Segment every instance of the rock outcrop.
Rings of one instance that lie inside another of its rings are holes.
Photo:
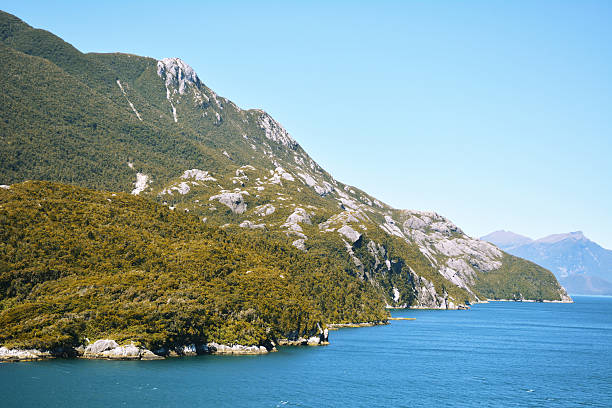
[[[241,214],[245,212],[247,208],[247,204],[244,200],[243,195],[244,194],[248,195],[248,192],[223,192],[220,194],[209,197],[209,201],[216,200],[230,208],[233,213],[237,214]]]
[[[163,359],[163,357],[158,356],[149,350],[139,347],[133,344],[121,346],[117,344],[114,340],[103,339],[95,342],[85,347],[82,356],[83,358],[96,359],[129,360],[143,360]]]
[[[55,357],[51,352],[47,351],[43,351],[35,349],[9,349],[5,347],[0,347],[0,361],[30,361],[51,358]]]
[[[232,355],[246,355],[267,354],[270,350],[263,346],[259,346],[229,345],[220,344],[213,342],[207,344],[208,350],[209,348],[211,354]]]

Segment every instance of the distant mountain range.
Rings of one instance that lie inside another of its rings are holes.
[[[612,295],[612,251],[604,248],[589,239],[580,231],[550,235],[536,240],[508,231],[501,230],[494,232],[480,238],[494,244],[509,253],[531,261],[545,267],[553,272],[564,287],[572,294],[607,295]]]

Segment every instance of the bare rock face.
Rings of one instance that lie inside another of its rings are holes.
[[[338,232],[344,236],[346,238],[352,243],[356,242],[361,236],[361,234],[349,226],[345,225],[338,229]]]
[[[445,292],[443,295],[437,293],[435,287],[432,282],[423,277],[420,277],[411,271],[412,278],[415,283],[415,287],[417,298],[418,306],[414,306],[414,308],[430,309],[456,309],[459,307],[452,302],[448,300],[448,297]]]
[[[266,138],[281,144],[290,148],[297,148],[297,143],[282,126],[267,113],[262,111],[258,121],[260,128],[264,130]]]
[[[216,200],[230,208],[235,214],[241,214],[245,212],[247,208],[247,205],[243,198],[243,194],[248,195],[248,192],[224,192],[210,197],[208,201]]]
[[[199,87],[201,86],[201,82],[194,70],[187,64],[179,58],[165,58],[157,62],[157,74],[164,80],[167,87],[175,87],[180,94],[184,94],[188,85],[190,84]]]

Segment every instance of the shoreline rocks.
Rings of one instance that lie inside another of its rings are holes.
[[[261,355],[277,351],[275,342],[269,341],[262,345],[243,345],[237,344],[229,345],[212,342],[205,344],[190,344],[169,348],[162,348],[152,351],[137,345],[133,343],[122,345],[111,339],[101,339],[91,343],[74,348],[53,350],[19,349],[9,349],[5,347],[0,347],[0,362],[32,361],[55,358],[71,358],[117,360],[160,360],[170,357],[192,356],[209,354],[214,355]],[[297,333],[292,333],[293,337],[278,340],[278,346],[321,346],[329,344],[329,329],[334,329],[340,327],[363,327],[389,323],[385,321],[379,322],[351,323],[332,325],[328,328],[323,329],[319,325],[318,330],[308,336],[297,336]]]
[[[229,355],[249,355],[266,354],[272,351],[276,351],[275,346],[270,350],[263,346],[252,346],[234,345],[230,346],[213,342],[207,344],[208,349],[210,352],[210,354]]]
[[[340,328],[349,328],[368,327],[380,325],[385,325],[389,324],[387,320],[383,320],[381,321],[366,322],[348,323],[338,323],[328,324],[327,327],[331,330],[336,330]]]
[[[113,340],[103,339],[95,342],[87,346],[79,357],[89,359],[129,360],[146,360],[163,359],[164,357],[157,355],[149,350],[137,346],[132,343],[129,345],[120,346]]]
[[[483,302],[483,303],[492,302],[517,302],[538,303],[574,303],[574,302],[570,297],[569,299],[565,298],[562,300],[548,300],[544,299],[544,300],[522,299],[487,299],[487,302]]]
[[[5,347],[0,347],[0,362],[5,361],[9,362],[14,361],[33,361],[51,358],[56,358],[48,351],[43,351],[35,349],[8,349]]]
[[[311,334],[308,338],[299,336],[295,333],[291,336],[289,338],[279,339],[279,345],[284,346],[319,346],[328,345],[329,343],[328,334],[329,336],[329,328],[322,329],[320,325],[318,325],[318,334]]]

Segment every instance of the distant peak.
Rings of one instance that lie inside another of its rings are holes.
[[[573,232],[559,234],[555,234],[551,235],[539,239],[535,242],[542,243],[554,243],[569,239],[577,241],[582,240],[588,240],[585,236],[582,231],[577,231]]]
[[[179,58],[165,58],[157,62],[157,72],[158,76],[165,80],[166,86],[171,86],[173,85],[177,87],[180,94],[184,94],[187,84],[195,85],[200,88],[201,82],[193,68]]]
[[[515,233],[511,231],[502,230],[498,230],[491,233],[480,238],[482,240],[490,242],[501,247],[505,247],[506,248],[526,244],[532,242],[531,238]]]

